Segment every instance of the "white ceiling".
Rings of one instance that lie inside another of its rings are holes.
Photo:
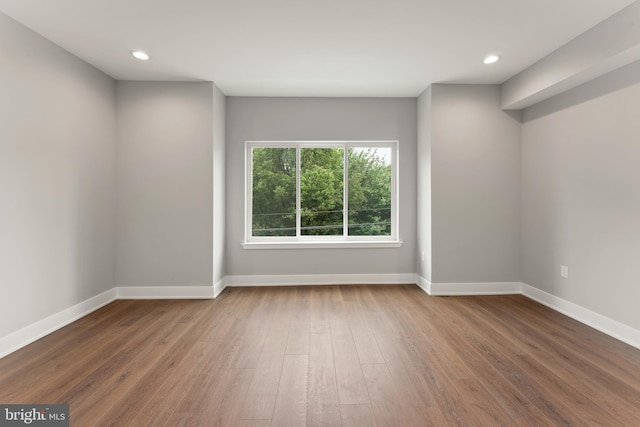
[[[226,95],[285,96],[418,96],[430,83],[501,83],[629,4],[632,0],[256,0],[0,0],[0,10],[116,79],[129,80],[212,80]],[[143,49],[152,56],[149,62],[135,61],[128,53],[133,49]],[[503,59],[492,66],[482,65],[482,58],[489,53],[499,53]]]

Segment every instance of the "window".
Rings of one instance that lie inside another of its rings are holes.
[[[338,247],[345,246],[399,246],[397,239],[397,141],[368,141],[342,142],[246,142],[247,187],[245,247],[288,247],[313,246]]]

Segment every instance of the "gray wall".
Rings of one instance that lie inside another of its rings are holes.
[[[114,281],[115,124],[115,84],[112,79],[4,15],[0,14],[0,296],[0,337],[26,326],[112,288]]]
[[[227,190],[229,195],[227,203],[227,275],[339,274],[415,273],[416,221],[416,99],[385,99],[365,98],[361,99],[319,98],[277,98],[227,97],[226,133],[227,137]],[[245,192],[244,161],[244,142],[248,140],[369,140],[399,140],[400,192],[399,238],[405,242],[401,248],[351,249],[246,250],[241,247],[244,237],[244,196]]]
[[[437,85],[431,88],[431,133],[432,255],[432,282],[437,283],[464,282],[519,282],[520,208],[520,124],[518,114],[505,112],[500,109],[500,87],[491,85]]]
[[[120,82],[116,84],[118,184],[117,234],[117,261],[116,278],[118,286],[162,286],[211,285],[213,264],[213,146],[214,88],[212,83],[174,82]]]
[[[226,274],[226,256],[225,252],[226,240],[226,217],[225,213],[226,207],[225,203],[226,197],[226,168],[225,149],[226,145],[225,134],[226,97],[215,85],[213,88],[213,261],[213,284],[219,282]]]
[[[431,209],[431,142],[431,117],[432,87],[430,86],[420,95],[417,101],[417,180],[416,186],[417,190],[417,274],[428,281],[432,281],[432,241],[431,230],[432,226]]]
[[[636,328],[640,329],[640,312],[637,305],[640,299],[640,203],[640,61],[524,111],[522,175],[522,281],[533,286]],[[569,267],[569,279],[560,279],[559,272],[561,263]]]

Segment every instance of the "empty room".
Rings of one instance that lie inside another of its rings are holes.
[[[458,0],[284,1],[0,0],[0,426],[619,426],[640,424],[640,1],[624,0]]]

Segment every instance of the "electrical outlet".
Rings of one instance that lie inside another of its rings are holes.
[[[560,274],[561,278],[563,278],[568,279],[569,275],[569,273],[568,266],[562,265],[560,267]]]

